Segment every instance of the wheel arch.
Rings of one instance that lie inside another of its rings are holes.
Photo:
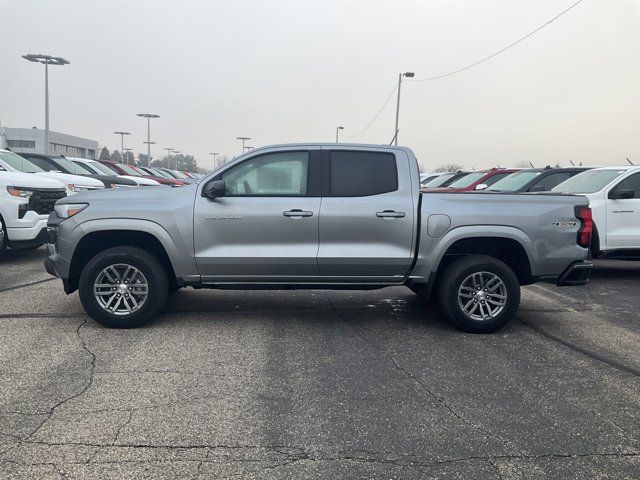
[[[77,290],[80,276],[83,266],[96,254],[109,248],[120,246],[133,246],[141,248],[151,253],[158,258],[166,270],[172,289],[177,286],[176,274],[171,259],[163,242],[154,234],[145,230],[131,229],[109,229],[102,230],[98,229],[88,232],[80,238],[75,248],[71,259],[66,287],[67,294]]]

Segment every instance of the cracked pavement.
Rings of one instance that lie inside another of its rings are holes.
[[[441,320],[439,313],[403,287],[365,292],[300,291],[262,292],[181,290],[171,297],[167,312],[145,328],[123,331],[103,329],[84,314],[76,294],[66,296],[57,280],[50,281],[42,267],[43,249],[30,252],[10,252],[0,264],[0,478],[88,479],[159,478],[385,478],[535,479],[640,478],[640,262],[598,262],[591,284],[583,288],[525,287],[518,320],[496,335],[469,335],[454,330]]]

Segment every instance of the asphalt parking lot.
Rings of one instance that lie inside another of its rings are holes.
[[[366,292],[297,291],[263,292],[181,290],[171,297],[167,313],[145,328],[127,331],[106,330],[85,316],[76,294],[65,296],[58,280],[47,275],[42,268],[43,248],[32,252],[10,253],[0,264],[0,478],[390,478],[531,479],[640,478],[640,263],[599,261],[589,286],[581,288],[525,287],[518,320],[495,335],[469,335],[452,329],[405,287]]]

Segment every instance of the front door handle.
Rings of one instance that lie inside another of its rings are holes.
[[[293,210],[285,211],[284,210],[283,215],[287,217],[309,217],[313,216],[313,212],[309,211],[304,211],[300,209],[291,209]]]
[[[375,213],[377,217],[386,218],[402,218],[406,216],[405,212],[397,212],[393,210],[383,210],[385,211]]]

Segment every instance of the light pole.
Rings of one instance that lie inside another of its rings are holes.
[[[178,170],[178,166],[177,161],[178,161],[177,156],[177,154],[181,154],[183,152],[175,150],[173,151],[174,157],[175,170]]]
[[[134,150],[131,148],[123,148],[124,153],[125,152],[129,152]],[[128,160],[125,160],[125,162],[128,166],[129,163]],[[123,152],[123,160],[125,159],[125,155]]]
[[[344,127],[342,126],[337,126],[336,129],[336,138],[335,142],[338,143],[339,143],[339,132],[340,130],[344,130]]]
[[[164,148],[168,153],[168,167],[170,167],[171,161],[171,150],[172,152],[173,148]]]
[[[414,72],[399,73],[399,79],[397,97],[396,119],[395,124],[394,144],[396,145],[398,144],[399,122],[400,101],[401,95],[401,86],[403,77],[410,78],[414,77]]]
[[[147,144],[148,150],[148,152],[150,152],[150,147],[152,144],[156,144],[156,142],[150,141],[145,141],[141,143]],[[150,153],[147,154],[147,162],[146,166],[149,167],[150,165]]]
[[[217,165],[216,164],[216,157],[220,155],[219,153],[215,152],[210,152],[209,154],[213,156],[214,168],[215,169]]]
[[[242,141],[242,154],[246,153],[245,152],[245,141],[247,140],[251,140],[251,137],[237,137],[235,138]]]
[[[31,62],[40,63],[45,64],[45,132],[44,143],[45,143],[44,152],[45,156],[49,151],[49,104],[48,81],[48,65],[63,65],[70,64],[69,61],[61,57],[54,57],[49,55],[37,54],[28,54],[21,57]]]
[[[160,116],[156,114],[142,113],[141,114],[137,114],[137,116],[147,118],[147,142],[142,142],[147,144],[148,148],[147,149],[147,166],[149,166],[150,162],[150,146],[156,142],[150,142],[150,119],[153,118],[159,118]]]
[[[124,140],[123,140],[125,135],[130,135],[130,132],[118,131],[117,131],[113,133],[121,136],[121,152],[123,155],[124,151]]]

